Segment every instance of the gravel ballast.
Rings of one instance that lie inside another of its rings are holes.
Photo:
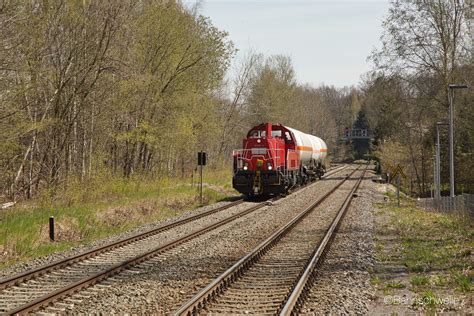
[[[242,274],[236,282],[231,284],[201,311],[201,314],[238,314],[243,312],[251,314],[277,314],[279,306],[285,299],[294,282],[305,267],[306,262],[310,259],[311,255],[325,234],[326,230],[330,225],[347,195],[355,185],[354,181],[347,181],[319,205],[314,208],[270,249],[266,252]],[[358,171],[352,178],[353,179],[359,176],[362,171]]]
[[[64,300],[66,304],[74,303],[72,312],[132,313],[160,313],[173,311],[205,285],[222,272],[274,230],[282,225],[313,201],[333,187],[347,171],[342,171],[338,176],[337,180],[324,180],[277,201],[271,205],[248,215],[176,248],[172,251],[131,269],[130,270],[76,295],[69,300]],[[67,307],[69,306],[56,304],[55,309],[59,306]]]
[[[370,272],[375,263],[374,254],[374,242],[373,238],[374,228],[374,210],[372,205],[375,192],[374,183],[369,180],[364,180],[358,190],[357,197],[353,199],[349,208],[323,264],[317,274],[316,280],[312,285],[307,299],[301,310],[301,314],[313,315],[318,314],[369,314],[369,305],[375,294],[375,290],[370,281]],[[367,172],[365,177],[370,177],[371,173]]]

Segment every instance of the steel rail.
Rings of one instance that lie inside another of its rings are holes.
[[[161,246],[155,248],[131,259],[117,264],[92,276],[88,277],[36,299],[33,301],[21,306],[7,312],[6,315],[12,315],[29,312],[33,311],[40,307],[55,301],[64,296],[75,292],[81,289],[95,284],[104,279],[123,271],[132,266],[142,262],[174,248],[188,241],[217,228],[233,221],[267,205],[267,202],[262,202],[244,211],[227,218],[223,220],[193,232],[190,234]]]
[[[178,221],[144,232],[101,246],[92,249],[82,253],[66,258],[62,259],[40,267],[20,273],[10,277],[6,278],[0,280],[0,291],[9,287],[34,278],[57,269],[63,268],[73,264],[96,256],[107,251],[110,251],[115,249],[166,231],[199,219],[230,208],[242,203],[246,200],[242,198],[228,204]],[[326,177],[345,169],[347,165],[341,167],[337,167],[325,176]]]
[[[362,174],[346,198],[337,215],[326,232],[324,238],[315,250],[299,279],[285,303],[280,312],[280,315],[296,315],[301,307],[306,296],[308,289],[315,279],[317,268],[322,262],[329,248],[348,209],[355,193],[358,189],[365,175],[367,168],[367,166]]]
[[[204,305],[221,292],[229,285],[235,281],[268,251],[276,244],[297,224],[313,210],[330,196],[352,175],[361,167],[354,170],[328,192],[301,212],[286,224],[271,235],[233,265],[178,309],[172,315],[191,315],[195,314],[204,307]]]
[[[101,246],[97,247],[85,252],[63,259],[51,263],[13,276],[5,279],[0,280],[0,290],[4,290],[10,286],[23,282],[36,277],[60,268],[62,268],[78,262],[98,255],[107,251],[109,251],[149,237],[188,223],[224,210],[243,203],[245,200],[243,198],[225,205],[175,222],[144,232]]]
[[[91,286],[111,276],[119,273],[133,266],[174,248],[188,241],[246,215],[268,205],[268,201],[264,201],[244,211],[239,213],[187,235],[183,237],[153,249],[145,253],[123,262],[116,264],[109,268],[89,277],[87,277],[76,282],[40,297],[26,304],[17,307],[5,313],[5,315],[12,315],[31,312],[60,299],[67,295],[74,293],[80,290]],[[325,174],[325,178],[329,176],[344,170],[347,166],[337,168],[333,172]],[[239,200],[234,205],[244,202]],[[43,270],[42,274],[49,271]]]

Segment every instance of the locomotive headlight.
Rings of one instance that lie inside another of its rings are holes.
[[[248,170],[248,165],[246,162],[244,166],[243,165],[243,170]]]
[[[261,143],[261,139],[257,139],[257,143]]]
[[[272,170],[272,165],[270,164],[267,165],[268,170]]]

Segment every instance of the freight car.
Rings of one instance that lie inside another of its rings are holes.
[[[316,136],[310,135],[280,124],[263,123],[252,128],[243,141],[243,149],[233,151],[233,187],[239,192],[248,196],[283,193],[294,187],[322,177],[325,172],[324,162],[327,154],[327,147],[324,141]]]

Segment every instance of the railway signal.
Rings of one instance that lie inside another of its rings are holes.
[[[206,165],[207,156],[206,152],[201,152],[203,151],[199,152],[198,153],[198,164],[199,166],[203,166]]]
[[[202,206],[203,202],[203,166],[206,165],[207,160],[207,156],[206,152],[204,152],[200,151],[199,153],[198,151],[198,164],[200,167],[200,203]]]
[[[372,130],[368,129],[355,128],[353,129],[346,127],[343,134],[342,140],[346,141],[349,140],[354,140],[358,139],[363,140],[373,140],[374,138]]]

